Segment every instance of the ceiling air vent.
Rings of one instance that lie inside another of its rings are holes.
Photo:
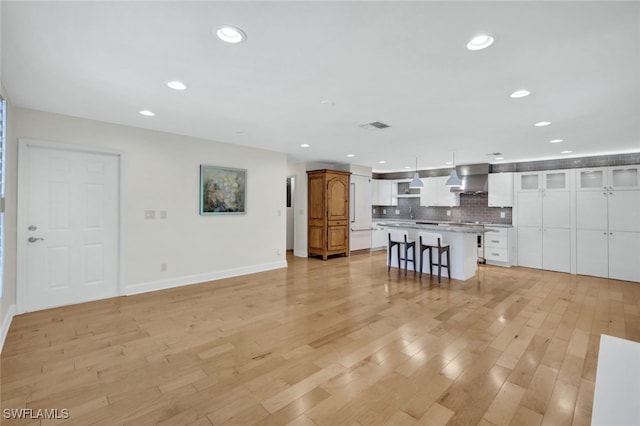
[[[390,127],[390,126],[382,122],[378,121],[373,121],[375,122],[366,123],[359,126],[363,128],[374,129],[382,129]]]

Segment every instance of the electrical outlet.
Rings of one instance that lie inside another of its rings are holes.
[[[399,209],[395,209],[395,214],[398,215],[400,214],[400,210]]]
[[[446,210],[446,214],[447,216],[451,216],[451,210]]]
[[[506,218],[506,212],[502,211],[500,213],[500,218],[504,218],[502,219]]]
[[[384,214],[386,214],[386,209],[383,209],[382,212]]]
[[[160,219],[167,219],[167,211],[163,210],[161,211],[160,212]]]
[[[160,267],[160,271],[162,272],[166,272],[167,270],[167,264],[165,263],[161,263]]]
[[[277,249],[277,254],[279,257],[282,253],[281,249]]]
[[[376,214],[377,210],[376,208],[373,208],[373,214]]]

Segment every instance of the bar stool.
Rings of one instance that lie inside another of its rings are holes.
[[[388,234],[389,243],[388,244],[388,270],[389,272],[391,267],[392,251],[393,247],[397,245],[398,261],[398,268],[401,268],[401,262],[403,259],[404,263],[405,275],[407,275],[407,266],[408,262],[412,262],[415,275],[416,265],[415,261],[416,257],[416,246],[415,241],[408,241],[408,231],[390,230]],[[404,245],[404,257],[401,257],[401,245]],[[413,251],[411,260],[408,255],[410,247]]]
[[[447,268],[448,277],[451,279],[450,268],[450,246],[446,244],[444,245],[441,244],[443,234],[435,233],[419,232],[420,252],[420,271],[419,278],[422,277],[424,262],[424,250],[428,251],[429,265],[429,271],[432,276],[432,266],[438,266],[438,283],[441,283],[441,270],[443,267]],[[433,263],[432,253],[432,249],[437,252],[437,263]],[[442,257],[446,253],[446,265],[443,266]]]

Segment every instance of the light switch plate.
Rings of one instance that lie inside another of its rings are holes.
[[[155,211],[153,210],[145,210],[144,215],[145,219],[155,219]]]
[[[502,219],[506,218],[506,213],[503,211],[501,211],[500,214],[500,218],[504,218]]]

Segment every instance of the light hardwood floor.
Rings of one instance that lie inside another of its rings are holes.
[[[520,268],[481,267],[476,277],[465,282],[443,279],[441,286],[426,274],[421,281],[396,269],[387,274],[383,252],[327,260],[288,258],[289,268],[129,297],[124,297],[15,316],[1,356],[2,408],[67,408],[71,418],[41,424],[117,424],[360,425],[379,424],[402,425],[537,425],[590,424],[600,333],[640,341],[640,284]],[[9,422],[3,419],[3,424],[40,424],[36,421]]]

